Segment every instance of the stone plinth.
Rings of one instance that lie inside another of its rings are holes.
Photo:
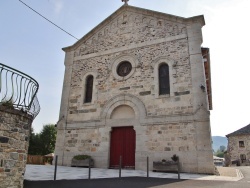
[[[8,107],[0,106],[0,183],[0,188],[23,188],[23,177],[25,170],[26,165],[28,148],[30,131],[31,125],[33,118],[32,116],[28,115],[24,112]]]

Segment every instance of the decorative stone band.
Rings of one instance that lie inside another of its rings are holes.
[[[181,123],[200,122],[209,122],[209,112],[208,114],[206,110],[199,109],[195,114],[175,115],[159,116],[155,117],[151,116],[152,117],[146,117],[139,120],[140,119],[135,119],[133,122],[133,124],[138,124],[138,123],[142,126],[159,125],[169,124],[176,123]],[[105,126],[107,121],[106,119],[97,119],[93,121],[71,121],[67,123],[67,129],[83,128],[83,124],[84,126],[84,128],[96,128]],[[201,118],[200,116],[200,112],[201,113],[207,117],[205,118]],[[63,127],[58,127],[59,130],[66,129]],[[110,126],[112,126],[112,122],[110,122]],[[131,120],[128,121],[131,123]]]

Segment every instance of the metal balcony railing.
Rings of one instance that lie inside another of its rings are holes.
[[[37,98],[37,94],[39,86],[38,82],[31,77],[15,69],[0,63],[0,105],[6,106],[10,106],[23,111],[26,112],[31,115],[35,118],[38,114],[40,111],[40,106]]]

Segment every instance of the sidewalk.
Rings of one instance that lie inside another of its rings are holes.
[[[226,167],[219,167],[218,170],[222,176],[208,175],[195,174],[181,173],[180,175],[181,179],[200,180],[207,180],[230,181],[237,181],[243,178],[241,175],[240,171],[232,168]],[[26,171],[24,177],[25,180],[35,181],[42,180],[54,180],[54,166],[48,165],[26,165]],[[88,179],[88,168],[79,168],[75,167],[57,166],[57,180],[65,180],[84,179]],[[119,178],[119,170],[113,169],[107,169],[91,168],[91,179],[112,178]],[[145,171],[137,170],[122,170],[121,177],[146,177],[147,175]],[[149,172],[149,177],[158,178],[162,178],[177,179],[178,175],[173,173],[169,173]]]
[[[228,167],[217,167],[218,172],[219,170],[220,176],[235,177],[242,177],[243,179],[243,175],[240,170],[234,168]]]

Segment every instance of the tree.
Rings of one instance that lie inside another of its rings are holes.
[[[226,149],[227,148],[223,145],[220,146],[220,151],[224,152]]]
[[[41,145],[41,149],[40,147],[42,155],[47,155],[45,154],[53,153],[55,148],[56,136],[56,132],[55,125],[51,124],[47,124],[49,125],[45,125],[42,130],[40,134],[40,140],[42,144]]]
[[[224,152],[219,149],[218,149],[216,153],[215,152],[215,156],[223,158],[224,156]]]
[[[56,132],[55,125],[53,124],[46,124],[48,125],[44,125],[42,130],[40,133],[36,134],[32,131],[30,136],[30,140],[29,145],[28,154],[35,155],[45,155],[54,152],[56,139]]]
[[[40,151],[41,143],[40,138],[40,134],[38,133],[39,134],[34,133],[33,127],[31,130],[29,143],[28,154],[35,155],[40,155],[41,152]]]

